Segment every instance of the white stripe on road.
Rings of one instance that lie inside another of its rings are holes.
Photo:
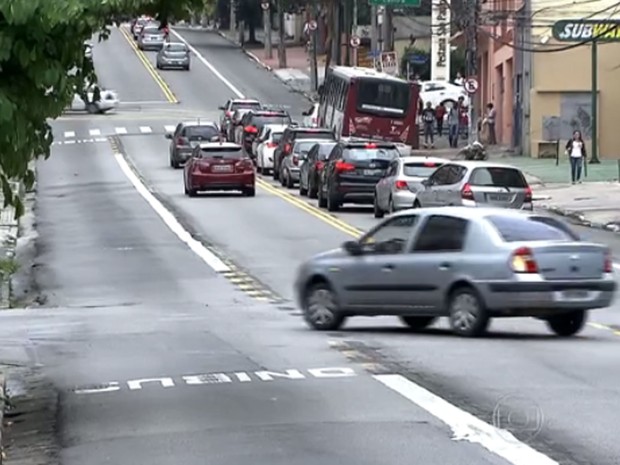
[[[116,127],[115,130],[116,134],[120,135],[125,134],[127,134],[127,129],[124,127]]]
[[[182,226],[170,211],[166,209],[163,205],[147,188],[133,171],[121,153],[116,152],[114,156],[122,171],[138,192],[161,218],[171,231],[210,267],[217,272],[223,272],[230,271],[230,267],[226,265],[223,261],[201,243],[193,238],[189,232]]]
[[[175,131],[176,127],[172,125],[168,125],[164,126],[166,132],[167,132],[171,133]]]
[[[76,135],[74,131],[67,131],[65,132],[64,133],[64,137],[67,138],[74,138]]]
[[[141,133],[145,134],[150,133],[152,133],[152,129],[150,127],[146,126],[142,126],[139,128]]]
[[[98,129],[92,129],[88,131],[91,136],[99,136],[101,135],[101,131]]]
[[[460,409],[401,375],[394,374],[374,375],[375,379],[443,422],[452,429],[455,440],[464,440],[478,444],[514,465],[559,465],[559,463],[518,440],[509,432],[491,425]]]

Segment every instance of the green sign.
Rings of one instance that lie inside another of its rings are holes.
[[[609,42],[620,41],[620,20],[562,20],[555,22],[552,28],[552,34],[555,39],[561,42],[580,42],[589,41],[595,39],[601,42]]]
[[[370,5],[385,6],[394,6],[415,7],[419,7],[421,4],[421,0],[369,0]]]

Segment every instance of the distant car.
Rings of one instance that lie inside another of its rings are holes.
[[[146,25],[153,24],[158,24],[153,22],[152,18],[147,16],[143,16],[135,19],[131,24],[130,28],[133,38],[137,41],[142,30]]]
[[[303,120],[303,127],[310,127],[314,128],[318,127],[318,115],[319,103],[313,103],[310,109],[306,110],[302,112]]]
[[[184,189],[186,196],[195,197],[200,191],[241,191],[244,196],[255,197],[255,175],[254,166],[250,158],[246,156],[242,147],[237,144],[226,142],[211,142],[209,143],[202,143],[194,147],[192,154],[184,168]]]
[[[287,126],[286,125],[268,124],[264,125],[259,135],[253,144],[256,148],[252,150],[256,157],[255,159],[258,173],[267,174],[273,167],[273,157],[275,149]]]
[[[188,47],[186,44],[179,42],[169,42],[164,44],[162,48],[158,51],[156,59],[156,65],[157,69],[178,68],[189,71],[191,64],[190,52]]]
[[[206,121],[189,121],[179,123],[176,127],[173,133],[169,133],[164,136],[171,140],[169,151],[169,163],[172,168],[177,169],[189,159],[194,148],[202,142],[219,141],[221,135],[218,127],[214,122]]]
[[[337,143],[336,141],[322,140],[314,145],[309,151],[305,161],[300,167],[299,194],[302,196],[306,195],[313,199],[317,197],[319,181],[321,172],[330,153],[333,148]]]
[[[93,101],[95,90],[95,86],[91,86],[87,92],[89,103],[85,102],[77,92],[74,96],[72,101],[67,110],[74,111],[85,111],[91,114],[102,114],[114,109],[119,105],[119,99],[116,91],[100,88],[100,100],[96,101]]]
[[[522,171],[515,167],[492,162],[472,161],[451,161],[438,169],[426,180],[422,182],[424,188],[417,192],[414,207],[459,206],[485,206],[532,210],[532,191]]]
[[[430,325],[439,317],[448,317],[454,334],[471,337],[484,334],[492,317],[530,316],[545,320],[553,332],[560,336],[572,336],[582,329],[587,319],[588,310],[609,307],[617,290],[608,246],[584,242],[565,224],[553,218],[520,211],[492,208],[442,207],[398,212],[386,219],[358,240],[346,242],[341,248],[317,255],[300,267],[295,282],[295,293],[307,323],[317,330],[337,330],[348,316],[397,315],[412,329],[420,330]]]
[[[148,25],[143,28],[138,38],[138,48],[143,51],[147,50],[158,51],[163,47],[167,40],[166,31],[157,26]]]
[[[279,180],[280,168],[280,163],[284,157],[291,153],[295,141],[301,139],[312,139],[335,140],[334,131],[324,128],[315,128],[301,127],[292,125],[287,128],[274,153],[274,161],[273,180]]]
[[[236,142],[243,146],[250,156],[252,156],[251,151],[252,143],[264,125],[269,124],[282,124],[286,125],[292,122],[290,115],[285,110],[258,110],[256,111],[251,111],[245,114],[235,129],[236,132],[235,137]]]
[[[420,83],[420,98],[425,106],[429,101],[434,109],[441,103],[447,106],[455,105],[462,96],[464,106],[469,105],[469,97],[463,86],[459,86],[445,81],[425,81]]]
[[[400,154],[395,144],[391,143],[371,142],[339,142],[332,150],[321,173],[318,189],[318,206],[335,212],[345,203],[374,204],[375,187],[393,161],[399,158]]]
[[[283,158],[280,165],[280,174],[279,178],[282,185],[288,188],[293,188],[295,184],[299,182],[300,176],[300,167],[306,163],[308,159],[308,153],[312,147],[320,141],[320,139],[315,140],[309,139],[300,139],[294,142],[292,152]]]
[[[223,133],[228,136],[232,134],[229,126],[234,112],[239,109],[256,110],[261,109],[261,104],[258,100],[252,99],[229,99],[225,104],[219,107],[221,111],[220,120],[220,127]],[[228,140],[232,140],[232,137]]]
[[[228,123],[226,136],[229,141],[241,144],[238,140],[238,133],[237,129],[241,124],[242,119],[244,115],[254,110],[250,108],[237,108],[232,114]]]
[[[393,213],[399,210],[413,208],[417,193],[420,189],[424,189],[422,182],[435,172],[438,168],[450,160],[440,158],[415,156],[411,157],[402,157],[393,161],[388,168],[384,177],[380,179],[375,188],[374,216],[381,219],[385,213]]]

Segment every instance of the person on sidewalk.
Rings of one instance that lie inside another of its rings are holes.
[[[439,104],[435,110],[436,121],[437,127],[437,131],[438,137],[442,137],[443,133],[443,126],[444,118],[446,113],[446,109],[443,102]]]
[[[573,132],[573,138],[566,143],[565,154],[569,156],[571,172],[571,178],[572,184],[581,183],[581,173],[584,161],[587,157],[585,144],[580,131],[577,130]]]
[[[448,132],[449,146],[452,148],[457,148],[458,144],[459,130],[459,121],[460,119],[458,110],[456,106],[449,106],[447,118]]]
[[[426,107],[422,113],[422,120],[424,125],[425,147],[429,148],[429,140],[430,142],[430,147],[433,148],[434,146],[434,124],[436,120],[435,111],[432,106],[432,102],[427,102]]]
[[[486,124],[488,132],[488,145],[497,145],[496,132],[496,111],[492,102],[487,104]]]

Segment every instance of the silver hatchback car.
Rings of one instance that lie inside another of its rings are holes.
[[[386,219],[358,240],[346,242],[341,248],[317,255],[299,268],[295,284],[297,300],[309,325],[317,330],[337,330],[348,316],[398,315],[411,329],[422,329],[433,323],[438,317],[448,316],[452,330],[461,336],[476,336],[484,333],[492,317],[536,317],[546,321],[551,330],[561,336],[571,336],[580,331],[585,324],[588,310],[609,307],[614,297],[616,289],[610,252],[606,246],[582,241],[567,225],[553,218],[515,210],[495,208],[443,207],[399,212]]]
[[[375,188],[374,213],[375,218],[382,218],[386,212],[391,213],[404,209],[412,208],[416,199],[417,192],[425,187],[421,183],[430,176],[441,166],[450,160],[434,157],[411,156],[398,158],[391,163],[384,176],[377,184]]]
[[[175,68],[182,69],[189,71],[191,64],[190,52],[188,47],[186,44],[179,42],[170,42],[164,44],[157,54],[156,61],[156,65],[157,69]]]
[[[523,173],[518,168],[497,163],[476,161],[452,161],[445,164],[434,172],[428,179],[423,182],[424,188],[417,192],[415,207],[460,206],[480,206],[532,210],[532,192]]]
[[[149,25],[143,28],[138,38],[138,48],[145,51],[148,50],[159,51],[163,47],[166,42],[166,33],[157,26]]]

